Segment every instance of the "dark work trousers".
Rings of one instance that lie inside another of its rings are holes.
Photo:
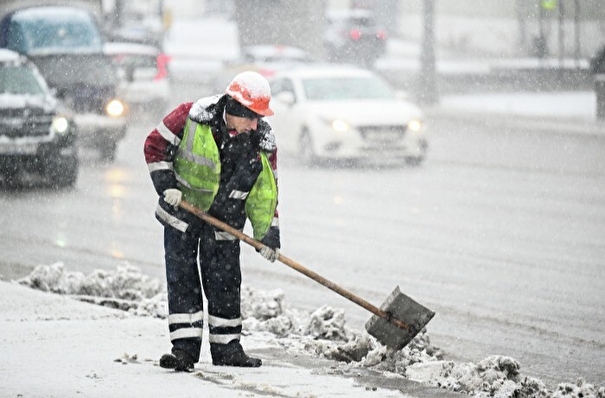
[[[203,313],[202,287],[208,303],[209,327],[211,346],[218,342],[225,345],[230,340],[239,340],[241,332],[241,301],[240,292],[241,282],[240,259],[240,244],[238,240],[216,240],[213,226],[206,225],[198,234],[184,233],[167,225],[164,230],[165,255],[168,297],[169,325],[173,350],[178,349],[186,352],[198,362],[201,349],[201,333],[203,322],[200,318],[186,320],[189,315]]]

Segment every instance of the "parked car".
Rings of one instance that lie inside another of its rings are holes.
[[[34,181],[46,182],[57,187],[71,186],[75,184],[78,173],[78,160],[76,142],[76,133],[73,121],[67,112],[61,108],[61,104],[54,96],[36,66],[24,56],[10,50],[0,49],[0,172],[5,182],[16,182],[31,174]]]
[[[135,107],[145,111],[158,112],[162,115],[165,110],[170,96],[169,63],[170,57],[164,53],[156,46],[124,42],[109,42],[104,44],[104,52],[111,57],[117,68],[120,81],[118,88],[118,93],[131,107]]]
[[[333,62],[344,62],[367,67],[371,67],[377,59],[384,55],[386,51],[386,42],[387,36],[386,31],[379,26],[373,12],[367,9],[346,9],[348,10],[333,11],[326,13],[326,27],[323,36],[323,41],[328,59]]]
[[[244,46],[240,51],[240,56],[236,59],[226,62],[222,69],[217,73],[213,86],[215,90],[222,91],[226,88],[233,77],[239,73],[245,71],[255,71],[268,78],[279,71],[291,68],[295,66],[313,63],[316,60],[306,51],[297,47],[281,45],[262,44],[258,45]]]
[[[270,80],[272,95],[272,105],[275,115],[267,119],[274,128],[279,147],[283,151],[297,154],[309,166],[328,160],[361,161],[402,161],[416,165],[424,161],[427,150],[427,141],[422,111],[415,105],[401,98],[387,82],[372,71],[351,66],[336,66],[299,68],[277,74]]]
[[[66,6],[39,6],[19,9],[4,15],[0,21],[0,47],[9,49],[25,55],[36,64],[50,86],[61,100],[74,111],[74,120],[76,124],[80,143],[99,149],[104,159],[114,159],[117,144],[124,136],[126,131],[125,104],[116,97],[118,82],[117,71],[110,58],[102,52],[103,41],[94,17],[84,9]]]

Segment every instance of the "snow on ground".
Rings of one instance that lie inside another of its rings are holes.
[[[342,310],[324,306],[310,313],[288,308],[285,295],[281,290],[265,292],[244,285],[242,296],[243,344],[275,351],[283,350],[291,355],[334,361],[335,374],[352,369],[370,369],[379,373],[385,378],[402,378],[478,397],[554,397],[605,398],[605,387],[594,386],[581,380],[562,382],[555,391],[549,391],[540,380],[522,375],[521,366],[514,358],[499,355],[486,358],[478,363],[458,363],[443,360],[439,349],[432,346],[426,330],[422,332],[407,346],[397,352],[384,346],[364,331],[351,330],[346,327]],[[166,315],[166,293],[161,283],[142,274],[138,268],[125,264],[112,271],[98,270],[88,275],[66,271],[61,263],[38,266],[30,275],[18,281],[19,285],[71,297],[66,299],[36,297],[33,301],[23,292],[16,294],[15,285],[0,283],[0,290],[6,292],[8,285],[12,291],[5,295],[10,303],[0,307],[0,318],[12,326],[22,318],[22,325],[32,310],[39,321],[54,321],[58,319],[72,323],[79,329],[83,325],[73,322],[83,317],[81,312],[73,313],[68,300],[73,299],[112,308],[124,324],[151,319],[163,322]],[[237,380],[244,377],[244,370],[197,365],[194,375],[219,389],[205,396],[227,396],[229,390],[245,390],[249,394],[297,396],[329,396],[353,389],[347,396],[360,396],[363,390],[344,379],[318,383],[317,374],[313,374],[315,392],[308,384],[300,385],[300,372],[310,372],[304,367],[293,373],[278,364],[265,363],[261,369],[271,368],[265,375],[266,384],[258,374],[254,375],[255,383]],[[86,352],[74,352],[71,347],[53,347],[53,342],[62,340],[42,329],[34,334],[47,351],[65,350],[65,362],[76,368]],[[42,396],[35,386],[19,387],[27,385],[10,378],[11,373],[5,365],[0,365],[0,387],[4,384],[3,390],[29,396]],[[74,347],[93,347],[108,338],[103,328],[96,330],[93,320],[79,337],[88,341],[71,341]],[[100,364],[87,364],[105,370],[102,377],[93,368],[86,376],[93,385],[98,378],[118,379],[122,368],[116,366],[110,369]],[[132,329],[144,340],[150,338],[143,333],[154,335],[153,345],[169,347],[168,336],[160,336],[147,325]],[[157,358],[139,358],[137,354],[125,354],[114,359],[115,363],[127,365],[149,362],[157,366]],[[9,358],[22,365],[23,357],[34,362],[45,354],[34,352],[13,353]],[[145,375],[145,383],[157,382],[157,388],[162,388],[161,368],[154,368]],[[62,379],[51,363],[42,379]],[[10,331],[18,332],[18,327],[2,331],[4,345],[16,338]],[[275,365],[279,368],[279,383],[269,375]],[[93,317],[100,321],[109,315],[103,311]],[[398,392],[385,389],[379,396],[389,396]],[[210,361],[205,353],[201,363]],[[153,386],[146,385],[145,389],[153,390]],[[177,376],[184,380],[187,375]],[[50,322],[35,322],[40,325]],[[204,391],[209,387],[205,382]]]

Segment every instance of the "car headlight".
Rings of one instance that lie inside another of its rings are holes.
[[[343,133],[347,132],[350,128],[350,126],[347,122],[338,119],[333,121],[331,125],[333,130],[339,133]]]
[[[325,123],[329,125],[334,132],[339,133],[344,133],[350,130],[351,127],[350,124],[345,121],[341,119],[322,119]]]
[[[418,132],[422,129],[423,125],[421,121],[416,119],[414,119],[410,121],[407,126],[407,129],[414,132]]]
[[[66,133],[70,127],[70,123],[66,117],[62,116],[55,116],[52,121],[52,127],[57,133],[62,134]]]
[[[109,116],[114,117],[119,117],[125,114],[126,108],[123,102],[118,99],[112,99],[107,103],[105,107],[105,111]]]

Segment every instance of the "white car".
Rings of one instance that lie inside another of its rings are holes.
[[[160,113],[164,112],[170,97],[169,65],[170,57],[162,52],[157,46],[125,42],[109,42],[104,44],[104,53],[112,58],[117,68],[120,80],[118,90],[120,95],[129,106],[139,108],[146,111],[156,111]]]
[[[366,161],[404,161],[409,164],[419,165],[425,158],[427,150],[426,131],[422,121],[423,113],[417,106],[405,100],[384,80],[373,72],[354,66],[329,66],[303,67],[276,74],[270,81],[272,96],[271,106],[275,114],[267,119],[274,129],[280,151],[298,154],[304,163],[311,165],[323,160]]]

